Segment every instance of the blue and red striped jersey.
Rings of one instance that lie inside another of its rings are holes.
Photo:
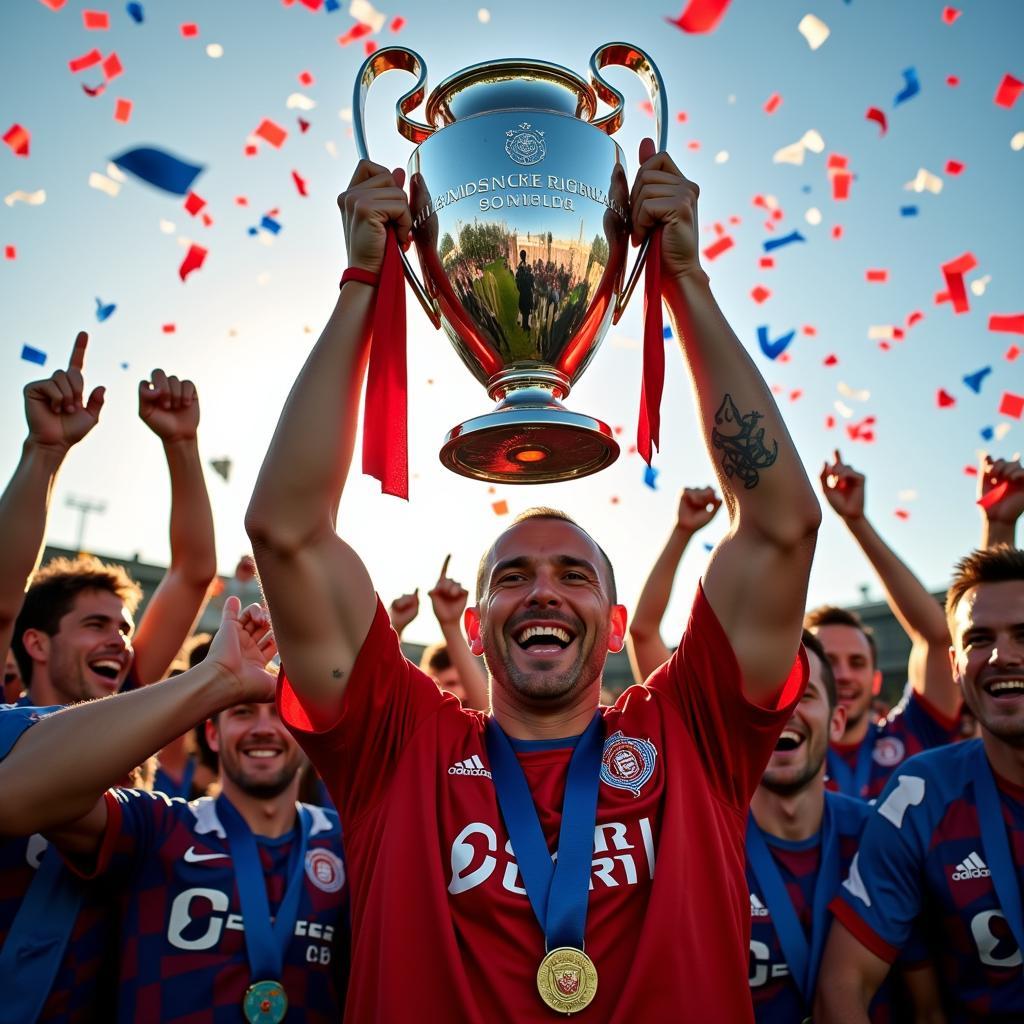
[[[900,703],[857,744],[832,743],[829,753],[842,759],[852,775],[855,771],[862,743],[873,743],[868,783],[859,794],[846,794],[870,801],[876,800],[896,768],[911,756],[955,742],[960,736],[959,718],[947,718],[908,685]],[[835,778],[826,778],[826,787],[833,791],[840,789]]]
[[[94,874],[118,878],[121,953],[117,1015],[119,1023],[239,1024],[244,993],[253,980],[246,951],[242,913],[230,849],[214,800],[206,797],[192,802],[137,790],[118,789],[107,792],[108,822]],[[308,841],[297,921],[287,948],[281,978],[289,1003],[287,1023],[336,1024],[341,1016],[348,956],[348,890],[337,815],[311,805],[312,826]],[[277,838],[255,837],[266,883],[271,916],[275,915],[288,883],[292,858],[297,852],[297,829]]]
[[[881,795],[866,826],[859,851],[832,907],[834,914],[864,946],[891,963],[906,945],[915,920],[921,919],[923,933],[929,937],[938,974],[946,990],[946,1011],[950,1024],[972,1024],[977,1021],[1019,1021],[1024,1019],[1024,977],[1021,953],[999,905],[982,840],[970,767],[982,740],[972,740],[920,754],[899,767]],[[996,777],[1011,854],[1019,880],[1024,881],[1024,790]]]

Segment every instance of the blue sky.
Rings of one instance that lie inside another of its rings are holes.
[[[771,385],[812,475],[835,445],[868,477],[868,511],[881,531],[931,587],[943,585],[953,561],[977,541],[979,523],[966,466],[986,444],[979,431],[1008,425],[993,450],[1009,455],[1023,448],[1021,421],[998,416],[1002,392],[1024,393],[1024,359],[1008,363],[1003,354],[1020,337],[988,331],[988,316],[1024,312],[1018,243],[1024,235],[1024,154],[1009,143],[1024,127],[1024,99],[1008,110],[992,103],[1004,73],[1023,78],[1024,6],[1012,0],[962,0],[962,17],[947,26],[934,0],[735,0],[715,33],[688,36],[664,21],[680,8],[657,4],[516,2],[479,17],[480,3],[428,4],[413,0],[380,12],[407,19],[398,35],[385,28],[372,40],[409,46],[425,56],[431,85],[468,64],[493,58],[531,55],[585,72],[593,49],[619,38],[647,49],[665,77],[671,111],[670,153],[701,189],[702,245],[714,241],[713,223],[726,224],[735,246],[707,265],[719,302]],[[341,48],[336,39],[354,23],[346,4],[332,14],[265,0],[149,0],[138,26],[120,4],[69,2],[56,13],[37,0],[13,0],[0,8],[0,133],[16,122],[32,133],[28,159],[0,149],[0,194],[46,189],[45,205],[0,207],[0,244],[16,246],[17,259],[0,263],[4,315],[0,335],[0,474],[14,468],[23,435],[20,388],[40,371],[19,358],[24,343],[48,352],[47,373],[63,364],[77,329],[91,330],[86,383],[109,386],[100,427],[69,458],[56,492],[48,539],[72,543],[77,516],[63,505],[68,495],[106,499],[107,511],[89,523],[89,549],[166,559],[166,483],[158,444],[134,415],[137,380],[156,366],[194,378],[201,396],[203,457],[233,460],[230,482],[209,473],[224,571],[247,549],[241,515],[288,388],[334,303],[345,251],[335,201],[356,163],[348,119],[363,40]],[[532,503],[556,504],[579,517],[609,551],[630,605],[672,519],[679,486],[712,482],[681,357],[669,351],[657,490],[643,486],[643,465],[634,454],[589,480],[545,488],[488,488],[441,469],[436,454],[447,429],[491,405],[409,297],[411,502],[379,496],[374,481],[354,478],[342,507],[347,534],[362,552],[384,598],[431,585],[448,550],[455,575],[471,580],[479,554],[502,524],[490,504],[503,497],[514,512]],[[641,302],[633,302],[567,403],[634,434],[640,382]],[[207,167],[195,185],[215,223],[207,229],[183,210],[180,200],[129,179],[114,198],[89,187],[87,178],[125,148],[158,145]],[[827,510],[811,585],[811,601],[853,601],[872,574],[841,526]],[[405,165],[412,149],[394,130],[393,104],[407,80],[392,74],[373,87],[369,107],[371,154],[391,166]],[[932,300],[944,286],[939,265],[968,251],[979,260],[967,281],[989,277],[963,316]],[[687,553],[666,628],[680,629],[709,544],[725,533],[723,513]],[[628,97],[627,123],[618,136],[633,174],[638,140],[653,130],[639,82],[622,70],[608,73]],[[73,76],[66,63],[94,47],[118,53],[125,69],[102,96],[91,98],[80,87],[101,80],[96,68]],[[244,156],[245,139],[267,117],[289,130],[284,147]],[[832,152],[846,157],[855,176],[849,201],[833,201],[825,161]],[[771,159],[813,128],[826,145],[798,167]],[[872,325],[899,325],[916,309],[925,317],[886,353],[868,335]],[[785,365],[765,359],[756,340],[761,324],[773,338],[796,327]],[[206,266],[181,283],[182,237],[209,248]],[[812,51],[796,26],[810,12],[830,26],[829,39]],[[778,250],[772,270],[759,267],[764,241],[794,230],[807,240]],[[270,209],[278,209],[282,232],[267,246],[246,232]],[[877,418],[875,443],[849,442],[843,427],[870,414]],[[944,179],[939,195],[905,190],[921,167]],[[769,234],[755,195],[773,196],[784,215]],[[85,31],[82,9],[109,11],[110,31]],[[906,68],[914,68],[922,89],[895,106]],[[986,366],[993,368],[976,395],[961,378]],[[119,307],[105,324],[95,322],[95,296]],[[118,96],[135,104],[128,125],[112,119]],[[873,105],[887,113],[887,135],[863,115]],[[285,106],[292,92],[316,101],[307,113]],[[409,629],[412,639],[433,637],[426,615]],[[865,282],[869,267],[889,270],[885,285]],[[936,407],[939,387],[956,397],[953,408]],[[298,196],[291,171],[308,180],[309,197]],[[758,284],[773,294],[760,306],[749,295]],[[762,109],[773,92],[783,98],[774,114]],[[958,177],[944,172],[948,159],[966,165]],[[185,21],[199,25],[197,38],[180,36]]]

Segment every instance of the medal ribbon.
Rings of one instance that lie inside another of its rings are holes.
[[[384,492],[408,500],[407,380],[405,283],[398,243],[393,227],[388,227],[383,264],[381,270],[374,309],[364,405],[362,472],[378,479]]]
[[[780,872],[763,833],[751,814],[747,814],[746,849],[751,869],[761,889],[792,976],[808,1007],[812,1005],[815,985],[830,921],[828,904],[838,889],[840,872],[837,822],[826,797],[821,833],[820,858],[812,905],[812,930],[809,944]]]
[[[508,738],[492,716],[487,723],[486,741],[491,771],[499,805],[530,903],[545,937],[547,950],[568,946],[582,950],[587,914],[603,740],[603,722],[600,712],[596,714],[578,742],[569,764],[563,804],[556,863],[552,859],[525,775]]]
[[[844,758],[829,747],[827,754],[827,769],[829,777],[836,782],[839,792],[856,799],[865,799],[863,794],[870,781],[872,756],[879,730],[877,724],[872,723],[868,728],[867,732],[858,750],[855,771],[851,772]]]
[[[977,745],[971,768],[977,812],[986,859],[1000,907],[1020,950],[1024,953],[1024,913],[1017,871],[1012,856],[1000,798],[994,776],[981,741],[976,741]]]
[[[292,848],[287,886],[276,916],[272,922],[263,870],[255,838],[247,823],[225,797],[217,798],[217,814],[225,829],[234,867],[243,919],[245,943],[250,966],[251,981],[270,980],[280,981],[283,973],[285,952],[294,931],[297,918],[305,868],[305,859],[312,819],[308,809],[298,806],[299,838]]]
[[[645,271],[644,306],[644,335],[642,385],[637,436],[637,449],[647,464],[651,464],[653,448],[660,448],[660,407],[665,375],[665,346],[661,286],[661,240],[662,230],[659,225],[651,232]]]

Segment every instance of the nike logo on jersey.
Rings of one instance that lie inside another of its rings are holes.
[[[196,863],[221,858],[227,858],[229,854],[219,853],[201,854],[196,852],[194,846],[190,846],[184,853],[183,858],[187,863]]]
[[[492,778],[491,772],[487,770],[478,755],[475,755],[463,761],[458,761],[448,768],[448,774],[453,775],[474,776]]]
[[[960,881],[990,877],[991,872],[978,853],[974,851],[966,857],[964,861],[957,865],[951,876],[953,881]]]

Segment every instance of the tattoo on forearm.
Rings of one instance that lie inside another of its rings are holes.
[[[765,429],[756,425],[763,415],[755,410],[743,415],[727,393],[715,415],[715,426],[712,431],[712,441],[715,448],[723,451],[722,465],[727,478],[737,477],[748,490],[759,484],[761,470],[769,468],[776,460],[778,452],[778,442],[772,439],[770,450],[765,443]]]

